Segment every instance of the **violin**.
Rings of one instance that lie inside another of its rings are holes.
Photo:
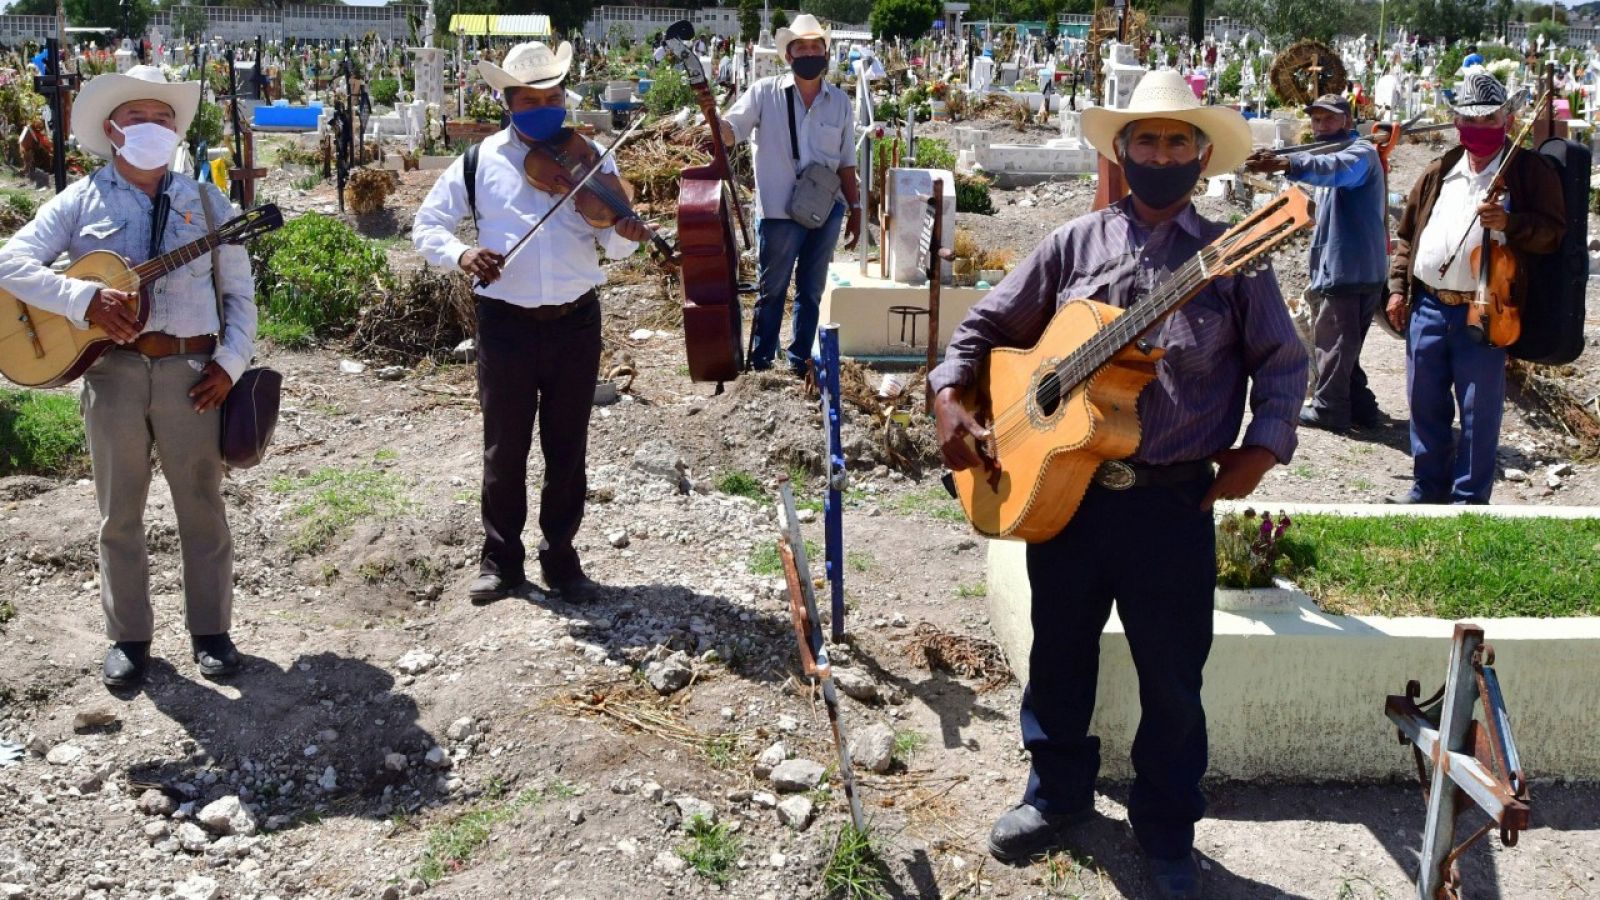
[[[632,207],[632,187],[616,173],[594,170],[601,162],[601,154],[594,145],[573,129],[563,128],[551,139],[532,142],[524,161],[524,176],[529,183],[540,191],[559,196],[566,195],[577,185],[577,193],[570,198],[575,209],[586,222],[597,229],[611,227],[621,220],[639,218]],[[676,257],[675,249],[651,227],[651,242],[668,262]]]
[[[1514,290],[1518,264],[1516,254],[1508,247],[1493,240],[1491,231],[1484,227],[1480,245],[1470,250],[1469,261],[1479,274],[1474,299],[1467,304],[1467,331],[1474,339],[1493,347],[1508,347],[1520,338],[1522,330],[1522,305]],[[1511,142],[1487,191],[1483,203],[1498,203],[1507,190],[1506,178],[1513,160],[1538,119],[1534,115]],[[1535,103],[1535,108],[1544,103],[1549,91]]]

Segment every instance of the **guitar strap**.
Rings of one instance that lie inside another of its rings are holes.
[[[173,174],[169,170],[164,176],[158,193],[152,204],[151,232],[147,255],[147,260],[159,256],[165,228],[170,213],[171,201],[168,192]]]

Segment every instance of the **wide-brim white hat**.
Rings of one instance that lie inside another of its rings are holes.
[[[520,87],[549,88],[560,84],[566,76],[571,66],[573,51],[570,42],[562,42],[554,52],[542,42],[534,41],[515,45],[506,54],[503,67],[487,61],[479,61],[478,66],[479,72],[489,86],[497,91]]]
[[[788,44],[797,39],[822,39],[826,46],[831,46],[830,31],[822,26],[813,14],[801,13],[789,26],[778,28],[775,37],[775,46],[779,59],[786,60]]]
[[[74,100],[70,125],[81,150],[110,160],[115,154],[115,147],[105,133],[103,124],[120,105],[137,100],[155,100],[172,107],[176,117],[175,126],[180,137],[186,134],[196,114],[201,95],[201,86],[198,81],[168,82],[161,67],[150,65],[132,66],[126,73],[109,73],[98,75],[88,81]]]
[[[1228,107],[1203,105],[1179,72],[1170,68],[1146,73],[1134,88],[1127,109],[1089,108],[1082,113],[1081,132],[1090,145],[1111,161],[1117,162],[1115,138],[1128,123],[1141,119],[1164,118],[1190,123],[1207,135],[1212,149],[1209,163],[1202,173],[1203,177],[1233,172],[1246,158],[1252,150],[1251,133],[1247,122],[1240,113]]]

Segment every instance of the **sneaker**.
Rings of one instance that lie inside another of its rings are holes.
[[[988,849],[995,858],[1003,862],[1011,862],[1031,857],[1055,848],[1060,845],[1062,832],[1091,818],[1094,814],[1092,803],[1081,810],[1062,814],[1046,814],[1030,804],[1022,803],[1006,812],[997,820],[988,837]]]
[[[102,682],[109,687],[130,687],[141,683],[144,678],[150,642],[121,641],[113,644],[108,650],[104,660],[102,672]]]
[[[215,677],[231,675],[237,672],[241,665],[241,656],[226,632],[220,634],[191,637],[194,662],[198,664],[201,674],[207,677]]]
[[[1192,851],[1187,856],[1169,860],[1146,856],[1145,861],[1158,896],[1164,900],[1198,900],[1201,896],[1202,872],[1197,860]]]

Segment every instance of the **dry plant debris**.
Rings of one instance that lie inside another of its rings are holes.
[[[979,691],[988,691],[1010,683],[1013,677],[998,646],[992,642],[946,631],[928,622],[921,622],[916,626],[906,649],[907,655],[912,664],[931,671],[943,671],[962,677],[981,680]]]
[[[458,273],[423,266],[402,279],[398,284],[380,293],[377,300],[361,309],[351,344],[361,356],[387,363],[410,365],[447,354],[462,341],[475,333],[475,312],[473,296],[466,280]]]

